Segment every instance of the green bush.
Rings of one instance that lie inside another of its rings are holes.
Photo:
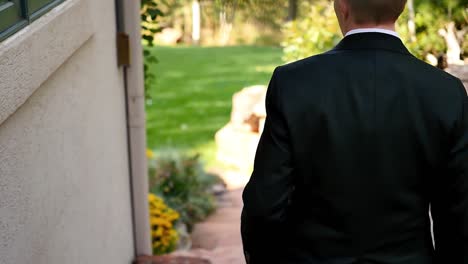
[[[169,206],[179,212],[181,221],[186,224],[190,232],[196,222],[202,221],[216,209],[216,203],[212,188],[214,185],[220,182],[219,178],[213,175],[206,173],[198,155],[194,156],[190,156],[176,152],[167,152],[157,156],[159,157],[150,161],[150,192],[163,197]]]
[[[430,5],[420,5],[418,11],[415,15],[416,37],[416,41],[411,41],[411,35],[408,28],[409,13],[407,8],[400,18],[397,24],[397,30],[401,38],[412,54],[421,59],[425,59],[426,55],[430,53],[439,56],[445,52],[446,48],[445,40],[438,33],[439,29],[442,28],[445,23],[443,17],[445,16],[441,10],[432,8]]]
[[[462,49],[462,56],[468,52],[468,38],[465,32],[468,30],[468,9],[466,9],[468,2],[467,0],[448,0],[444,1],[426,0],[414,0],[415,16],[415,40],[411,42],[411,36],[408,29],[409,12],[407,8],[398,22],[398,31],[405,43],[413,54],[421,59],[425,59],[426,55],[431,54],[438,56],[443,55],[447,49],[447,45],[444,39],[439,32],[441,29],[445,29],[449,23],[454,23],[458,35],[458,40]]]
[[[317,0],[312,4],[307,1],[301,3],[301,7],[300,10],[306,10],[305,14],[294,21],[287,23],[283,29],[284,39],[282,45],[284,49],[284,60],[288,62],[304,58],[324,52],[332,48],[341,40],[342,36],[340,32],[339,25],[334,13],[333,2],[326,0]]]

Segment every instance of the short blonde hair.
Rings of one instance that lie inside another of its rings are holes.
[[[407,0],[347,0],[354,15],[356,21],[355,22],[359,24],[364,23],[374,23],[378,24],[385,23],[394,22],[397,20],[404,10]]]

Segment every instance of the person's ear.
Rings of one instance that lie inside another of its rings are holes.
[[[343,9],[345,7],[343,2],[345,1],[343,0],[334,0],[334,6],[335,12],[340,26],[341,32],[342,30],[343,35],[345,35],[347,31],[347,18],[345,18],[345,14],[349,11],[345,11],[347,10],[347,8]]]
[[[349,19],[350,13],[350,8],[348,0],[335,0],[339,2],[339,9],[341,13],[342,18],[346,21]]]
[[[334,3],[334,8],[337,16],[342,19],[344,20],[343,23],[346,20],[348,15],[348,9],[350,9],[346,6],[348,5],[345,0],[335,0]]]

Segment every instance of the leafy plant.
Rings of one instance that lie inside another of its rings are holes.
[[[154,46],[154,35],[162,30],[161,29],[158,24],[157,19],[163,15],[158,3],[154,0],[141,0],[141,31],[142,37],[144,44],[143,48],[144,56],[144,69],[145,91],[145,96],[148,100],[150,97],[150,84],[154,81],[155,77],[153,73],[149,71],[149,65],[152,64],[157,63],[157,59],[153,53],[152,53],[150,48]]]
[[[195,223],[203,220],[216,209],[216,205],[215,198],[211,190],[213,185],[220,181],[218,178],[205,172],[198,155],[194,156],[190,156],[174,152],[169,152],[161,155],[150,163],[150,191],[164,198],[168,204],[179,212],[183,223],[185,223],[190,231],[193,227]]]
[[[149,203],[150,215],[150,222],[152,234],[152,238],[153,254],[160,255],[172,252],[176,249],[179,238],[179,236],[174,226],[177,221],[180,217],[179,213],[166,205],[166,204],[162,198],[153,194],[149,194],[148,199]]]

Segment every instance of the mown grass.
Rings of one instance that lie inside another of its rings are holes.
[[[152,102],[147,105],[147,133],[148,147],[158,152],[167,149],[175,149],[190,152],[197,152],[201,154],[204,160],[211,164],[213,163],[216,150],[214,140],[215,133],[229,121],[232,103],[232,95],[244,87],[260,84],[267,84],[275,66],[280,65],[282,53],[281,49],[272,47],[254,47],[244,46],[240,47],[155,47],[153,51],[160,62],[149,67],[155,73],[156,79],[151,85]]]

